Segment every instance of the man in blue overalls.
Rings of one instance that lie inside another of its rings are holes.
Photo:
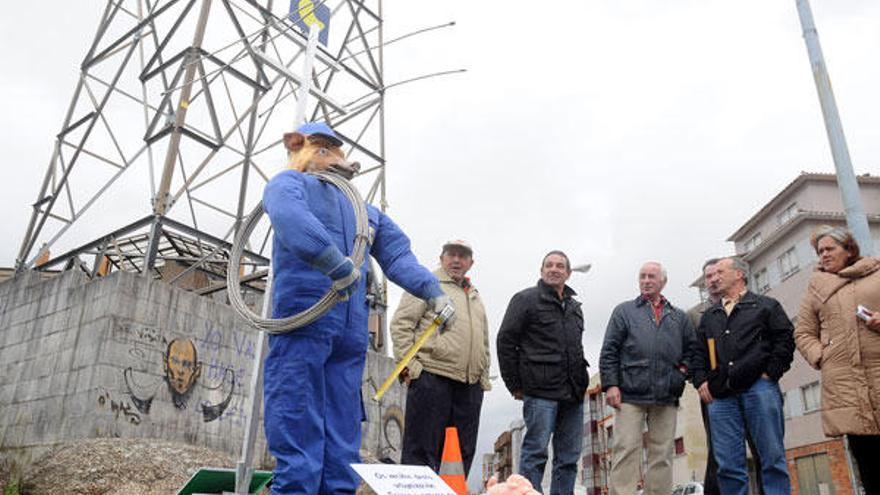
[[[361,421],[365,418],[360,391],[368,344],[366,285],[367,260],[356,268],[349,257],[356,233],[354,210],[345,195],[334,186],[302,172],[349,166],[340,148],[342,142],[327,124],[309,123],[284,136],[284,141],[290,156],[289,168],[275,176],[265,187],[263,204],[274,229],[272,262],[274,277],[272,296],[273,318],[288,317],[310,307],[329,290],[334,290],[347,299],[336,304],[332,309],[312,323],[286,334],[270,336],[264,376],[265,430],[270,452],[277,460],[272,494],[354,494],[359,480],[349,464],[360,462]],[[419,263],[410,248],[410,241],[391,219],[373,206],[366,205],[371,236],[369,251],[389,279],[417,297],[428,300],[429,307],[439,312],[448,302],[434,275]]]

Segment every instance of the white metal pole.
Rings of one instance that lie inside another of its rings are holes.
[[[875,251],[864,209],[862,205],[858,183],[852,165],[843,129],[820,44],[817,31],[808,0],[796,0],[798,12],[817,90],[824,118],[825,125],[835,166],[838,184],[846,214],[847,226],[853,233],[863,255],[870,255]]]
[[[293,127],[298,127],[306,122],[306,113],[309,93],[312,87],[314,59],[316,55],[320,28],[317,24],[312,24],[309,29],[309,33],[305,56],[303,64],[303,72],[302,83],[299,88],[296,111],[296,119]]]
[[[254,452],[259,424],[258,419],[262,404],[263,370],[265,352],[267,348],[267,339],[266,332],[261,330],[258,335],[257,349],[250,384],[251,393],[247,400],[248,406],[244,409],[248,412],[247,426],[243,440],[242,455],[236,470],[236,494],[247,495],[252,477]],[[303,67],[303,74],[302,83],[299,88],[294,126],[294,130],[305,123],[308,98],[312,83],[313,68],[320,29],[318,25],[312,24],[309,29],[309,34]],[[274,275],[270,262],[263,299],[263,304],[261,314],[263,318],[268,318],[272,307],[271,301]],[[235,291],[239,288],[230,288]]]

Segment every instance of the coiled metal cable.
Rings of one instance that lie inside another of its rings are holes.
[[[227,272],[227,286],[230,303],[237,313],[254,326],[271,334],[283,334],[311,323],[331,309],[341,298],[332,288],[311,307],[297,314],[281,319],[265,318],[256,314],[248,308],[243,299],[240,288],[240,275],[239,268],[245,245],[265,211],[261,201],[245,219],[233,242]],[[369,225],[365,204],[359,192],[349,181],[337,174],[328,172],[309,172],[320,180],[332,184],[342,192],[353,206],[356,224],[356,234],[353,245],[351,259],[355,268],[362,266],[369,242]],[[263,304],[271,304],[272,271],[270,267]]]

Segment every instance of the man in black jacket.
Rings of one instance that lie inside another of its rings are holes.
[[[722,299],[703,314],[697,333],[697,343],[693,371],[694,383],[702,400],[707,403],[712,435],[712,446],[719,466],[718,479],[722,494],[743,494],[749,492],[745,448],[745,432],[750,434],[760,455],[763,488],[766,495],[790,494],[790,484],[785,457],[783,403],[778,381],[790,367],[794,352],[793,327],[780,304],[774,299],[749,292],[746,288],[747,265],[737,258],[724,258],[715,265],[715,282]]]
[[[616,409],[610,481],[610,495],[631,495],[637,491],[643,442],[646,439],[647,461],[644,489],[645,495],[668,494],[672,492],[672,461],[679,399],[684,391],[695,340],[693,326],[685,313],[668,302],[661,293],[667,282],[666,270],[657,262],[647,262],[639,270],[638,282],[640,294],[636,299],[623,302],[614,309],[608,324],[600,356],[601,383],[607,404]],[[643,432],[647,423],[647,433],[643,439]]]
[[[572,298],[576,293],[565,284],[571,274],[570,262],[562,251],[552,251],[542,260],[541,277],[536,286],[515,294],[508,305],[497,339],[497,350],[501,374],[506,386],[516,400],[523,400],[523,415],[527,430],[523,440],[520,471],[539,492],[548,456],[547,447],[552,437],[554,459],[550,495],[573,494],[583,435],[583,400],[588,383],[587,365],[582,347],[583,319],[580,303]]]

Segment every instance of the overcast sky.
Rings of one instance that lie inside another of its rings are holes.
[[[584,346],[594,373],[607,319],[615,304],[636,295],[636,273],[642,261],[659,260],[670,275],[665,294],[674,304],[687,308],[697,302],[697,292],[689,287],[704,259],[734,250],[724,240],[801,171],[832,172],[833,167],[794,1],[663,0],[536,2],[389,0],[384,5],[387,38],[454,19],[456,26],[409,39],[386,50],[386,80],[391,82],[434,71],[463,68],[468,72],[391,89],[387,101],[388,212],[410,234],[418,258],[435,267],[440,245],[448,238],[464,238],[474,245],[476,262],[471,274],[487,306],[494,349],[495,333],[511,294],[536,283],[541,256],[552,248],[566,251],[574,263],[593,263],[590,274],[574,274],[570,282],[584,304],[586,323]],[[104,2],[89,1],[14,2],[0,19],[0,99],[0,128],[5,154],[2,170],[4,216],[0,264],[12,266],[58,129]],[[813,0],[813,9],[857,173],[880,173],[880,95],[880,3],[875,0]],[[521,412],[499,380],[484,401],[478,455],[490,450],[495,437]]]

